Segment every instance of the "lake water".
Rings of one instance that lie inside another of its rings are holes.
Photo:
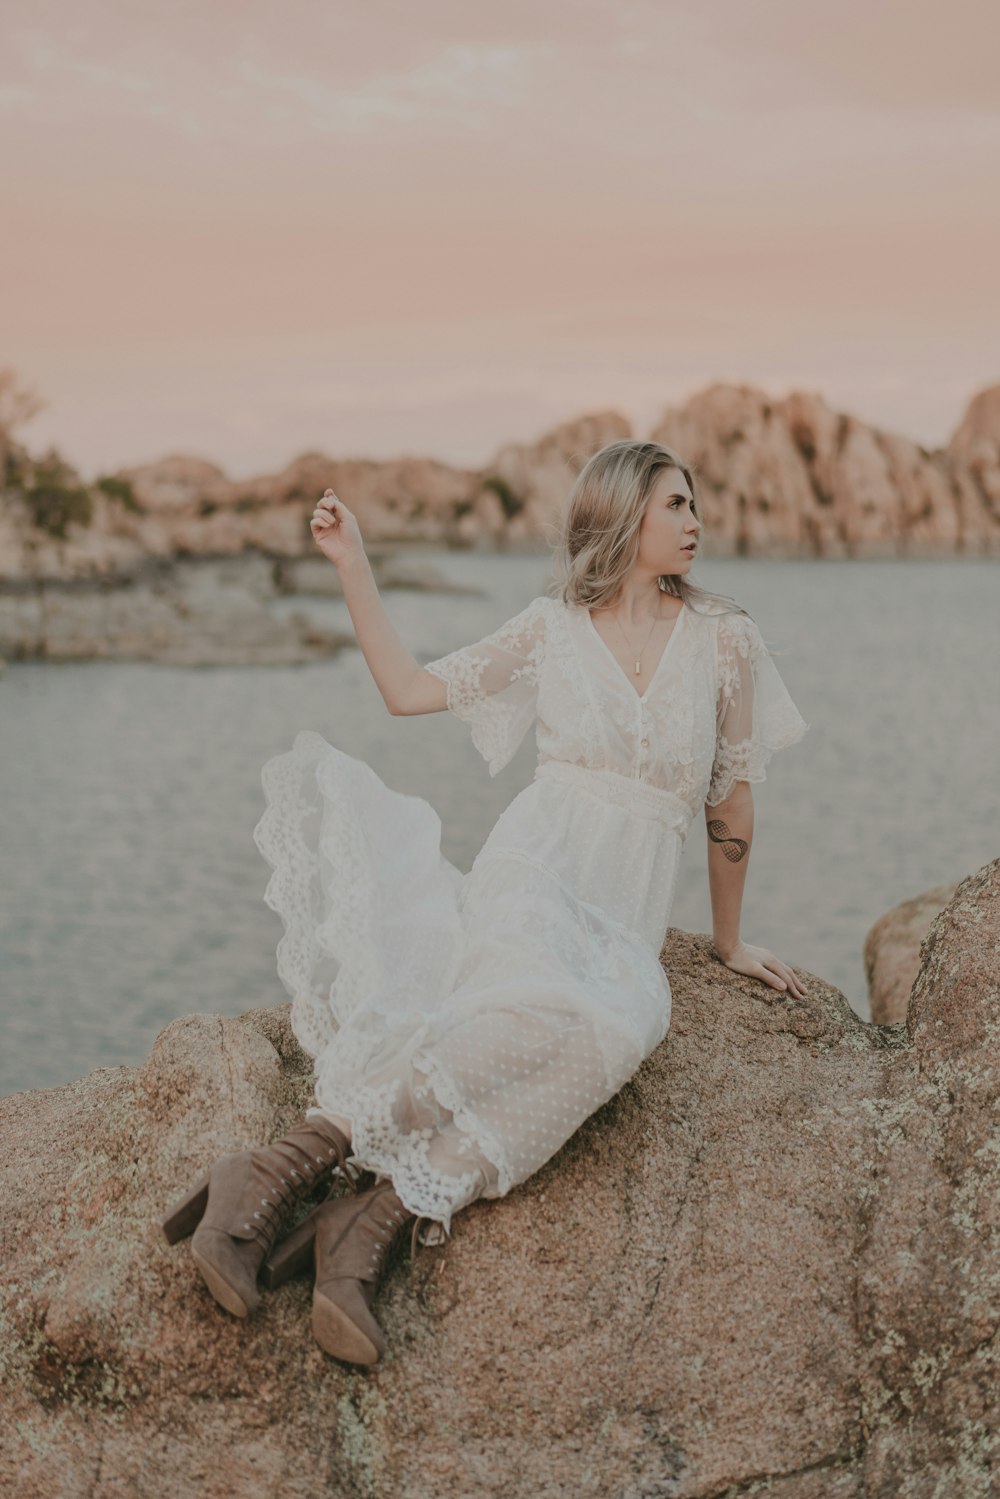
[[[280,921],[262,902],[269,871],[250,836],[263,808],[260,765],[308,727],[367,762],[394,788],[428,797],[442,817],[444,853],[466,871],[498,814],[533,775],[532,737],[493,781],[460,722],[447,713],[396,719],[387,713],[358,650],[347,650],[328,662],[295,667],[182,669],[141,664],[11,664],[0,681],[2,1093],[69,1082],[95,1067],[139,1062],[164,1024],[189,1012],[233,1013],[287,999],[274,968]],[[755,787],[756,823],[744,903],[743,935],[840,987],[859,1014],[868,1014],[861,950],[866,930],[884,910],[932,885],[960,879],[1000,853],[1000,702],[995,650],[1000,636],[1000,569],[986,561],[809,562],[705,559],[696,579],[739,599],[757,618],[810,731],[800,743],[775,756],[767,783]],[[418,659],[427,660],[488,633],[546,587],[546,558],[433,551],[421,554],[448,577],[483,590],[479,597],[387,590],[386,606]],[[672,924],[692,931],[712,929],[701,818],[688,836]],[[342,602],[294,598],[274,604],[349,627]]]

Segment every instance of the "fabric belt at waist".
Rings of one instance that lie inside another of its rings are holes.
[[[589,767],[553,759],[541,762],[536,769],[534,779],[551,779],[580,787],[601,801],[619,806],[631,813],[661,822],[684,836],[694,816],[687,803],[674,793],[633,777],[629,777],[615,771]]]

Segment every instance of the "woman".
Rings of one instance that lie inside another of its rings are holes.
[[[763,780],[771,752],[798,740],[806,730],[748,613],[730,600],[705,592],[689,580],[701,527],[692,471],[669,449],[654,442],[618,441],[597,452],[580,472],[570,498],[558,555],[562,576],[556,596],[540,596],[488,637],[420,667],[385,614],[352,511],[328,489],[310,519],[315,543],[337,568],[360,646],[390,714],[451,711],[465,721],[493,776],[508,763],[534,721],[539,755],[535,779],[507,806],[466,876],[441,855],[439,818],[427,801],[390,790],[371,768],[307,730],[262,769],[268,806],[253,835],[273,871],[264,899],[284,920],[277,970],[291,997],[294,1032],[316,1063],[315,1101],[299,1129],[268,1146],[225,1156],[163,1220],[170,1242],[194,1230],[192,1252],[211,1293],[236,1316],[253,1309],[263,1262],[271,1286],[314,1258],[313,1332],[326,1352],[352,1363],[375,1364],[387,1346],[370,1308],[384,1255],[404,1221],[428,1219],[447,1234],[453,1213],[480,1197],[501,1197],[549,1159],[581,1123],[626,1082],[667,1033],[671,988],[659,958],[667,928],[684,837],[699,806],[705,811],[715,949],[727,967],[799,997],[806,991],[787,963],[740,937],[740,910],[755,817],[750,782]],[[316,1185],[344,1177],[355,1192],[328,1197],[274,1250],[281,1215]],[[374,1185],[358,1191],[361,1170],[374,1172]]]

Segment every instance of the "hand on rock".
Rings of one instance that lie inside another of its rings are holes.
[[[786,991],[797,998],[805,997],[806,991],[791,968],[767,949],[740,941],[726,956],[719,955],[724,964],[733,971],[746,974],[760,979],[771,986]]]

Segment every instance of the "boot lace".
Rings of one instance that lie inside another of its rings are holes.
[[[376,1232],[370,1268],[376,1275],[380,1274],[387,1253],[399,1230],[409,1217],[413,1219],[410,1241],[410,1286],[415,1289],[418,1299],[430,1315],[441,1316],[445,1311],[435,1311],[426,1304],[426,1293],[431,1277],[441,1273],[445,1264],[442,1257],[428,1259],[427,1251],[431,1246],[426,1242],[420,1244],[420,1232],[425,1227],[430,1230],[437,1221],[421,1215],[414,1215],[393,1203],[383,1207],[380,1203],[370,1219]],[[390,1182],[386,1188],[387,1195],[392,1190]]]
[[[357,1177],[347,1162],[347,1144],[338,1136],[332,1140],[318,1132],[302,1131],[282,1138],[254,1153],[255,1164],[265,1177],[265,1194],[244,1223],[244,1228],[252,1233],[267,1254],[272,1248],[285,1213],[331,1171],[343,1178],[353,1190],[357,1190]],[[323,1142],[323,1154],[314,1153],[319,1139]],[[283,1175],[282,1161],[288,1161],[288,1176]]]
[[[410,1242],[409,1285],[420,1307],[427,1316],[436,1320],[445,1317],[457,1303],[458,1297],[455,1293],[444,1306],[435,1305],[432,1297],[440,1288],[440,1278],[446,1267],[447,1238],[443,1233],[439,1242],[420,1241],[419,1236],[423,1225],[430,1229],[438,1222],[434,1219],[419,1216],[414,1219]]]

